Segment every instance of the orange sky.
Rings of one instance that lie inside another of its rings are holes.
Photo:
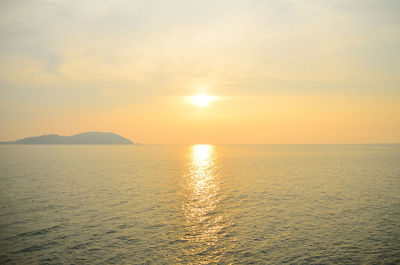
[[[1,125],[0,140],[14,140],[25,137],[53,133],[69,135],[87,131],[111,131],[137,142],[148,144],[187,144],[204,143],[217,144],[278,143],[400,143],[400,20],[398,15],[400,4],[395,1],[282,1],[173,1],[84,1],[62,1],[50,3],[3,1],[0,5],[0,119]],[[188,97],[204,92],[219,98],[205,107],[195,106]]]

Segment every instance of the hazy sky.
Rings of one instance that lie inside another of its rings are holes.
[[[400,142],[400,0],[321,1],[313,0],[235,1],[151,1],[104,1],[28,1],[0,0],[0,140],[13,140],[24,137],[52,133],[67,135],[88,131],[112,131],[136,142],[169,144],[216,143],[357,143]],[[207,93],[220,98],[207,107],[198,107],[188,102],[187,97],[199,93]]]

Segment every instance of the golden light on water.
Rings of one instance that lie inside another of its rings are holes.
[[[220,232],[224,227],[224,215],[217,210],[219,201],[218,197],[219,189],[219,180],[216,171],[214,147],[210,145],[194,145],[191,150],[191,161],[189,174],[185,176],[185,190],[183,206],[185,220],[183,240],[187,240],[191,245],[191,247],[188,254],[194,258],[196,264],[206,264],[218,262],[222,253],[216,246],[224,234]]]
[[[211,102],[215,100],[215,97],[210,95],[204,94],[197,94],[199,95],[195,95],[191,97],[190,96],[190,101],[194,104],[198,106],[203,107],[208,106]]]
[[[202,171],[204,173],[203,171],[211,166],[212,163],[211,158],[213,147],[210,145],[202,144],[198,144],[200,145],[195,145],[193,146],[192,155],[193,163],[198,171]]]

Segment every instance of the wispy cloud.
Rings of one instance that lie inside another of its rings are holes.
[[[399,1],[321,1],[282,0],[278,1],[78,1],[4,1],[0,2],[0,92],[3,99],[14,102],[13,109],[33,101],[38,105],[53,108],[52,102],[57,101],[63,106],[115,106],[151,102],[162,96],[172,96],[190,94],[199,83],[212,87],[215,93],[242,96],[266,96],[280,94],[303,95],[326,94],[366,93],[399,97],[400,77],[397,72],[400,67],[400,20],[398,14],[400,7]]]

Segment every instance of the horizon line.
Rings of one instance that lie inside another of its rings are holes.
[[[52,144],[33,144],[19,143],[17,144],[10,141],[0,141],[0,145],[88,145],[92,146],[97,145],[101,145],[132,146],[170,146],[183,146],[206,145],[400,145],[400,142],[390,142],[386,143],[382,142],[370,143],[203,143],[181,144],[177,144],[169,143],[165,144],[159,143],[145,143],[137,142],[130,144]]]

